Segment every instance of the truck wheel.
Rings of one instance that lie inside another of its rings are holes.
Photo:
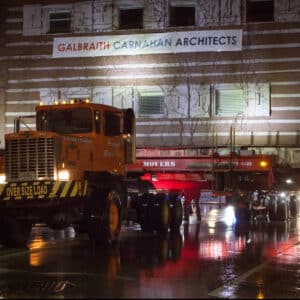
[[[93,208],[88,225],[88,234],[91,240],[102,244],[111,245],[118,240],[121,228],[121,198],[119,194],[116,189],[112,189],[108,191],[96,191],[92,196]],[[97,197],[99,199],[94,199]]]
[[[298,213],[297,212],[298,207],[297,206],[297,199],[295,195],[292,195],[290,198],[290,213],[291,217],[296,217]]]
[[[155,227],[154,229],[160,234],[167,234],[170,223],[171,216],[170,209],[170,205],[169,200],[166,194],[162,193],[160,193],[155,195],[153,200],[151,212],[153,212],[154,219],[153,222]]]
[[[170,215],[171,213],[170,220],[170,229],[173,231],[178,231],[182,223],[183,215],[183,209],[180,196],[177,194],[173,195],[170,195]]]
[[[272,199],[272,201],[268,206],[269,217],[270,221],[276,221],[277,215],[277,204],[276,200]]]
[[[158,262],[158,263],[162,265],[166,263],[168,261],[169,257],[169,245],[168,240],[169,239],[160,237],[157,242],[158,243],[157,248],[158,246],[157,250],[158,258],[157,256]]]
[[[277,212],[276,219],[279,221],[285,221],[287,218],[287,204],[283,201],[281,200],[280,202],[280,199],[277,207]]]
[[[14,219],[15,218],[8,218],[4,217],[0,223],[0,242],[3,246],[10,247],[15,247],[20,248],[27,247],[27,245],[30,235],[32,227],[32,225],[26,222],[19,221]]]
[[[140,223],[141,229],[142,231],[146,233],[152,232],[153,230],[153,228],[151,224],[150,224],[145,220],[144,220]]]
[[[144,194],[138,198],[138,221],[140,225],[143,232],[152,232],[154,228],[153,227],[153,220],[151,220],[151,208],[154,195],[148,194]]]

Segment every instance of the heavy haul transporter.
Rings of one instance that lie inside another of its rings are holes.
[[[132,109],[120,109],[110,106],[74,99],[67,103],[56,103],[52,105],[40,105],[36,107],[36,130],[20,130],[20,124],[21,118],[16,119],[14,133],[5,134],[5,182],[0,185],[0,243],[7,246],[22,246],[26,245],[32,226],[37,223],[43,223],[53,229],[62,229],[71,225],[79,232],[87,233],[91,240],[107,244],[117,241],[121,230],[122,217],[134,216],[135,221],[139,222],[143,230],[151,230],[162,231],[179,227],[182,219],[182,208],[176,195],[169,198],[166,194],[159,193],[155,194],[148,193],[139,195],[134,201],[128,201],[127,184],[129,180],[126,175],[126,165],[135,163],[135,117]]]

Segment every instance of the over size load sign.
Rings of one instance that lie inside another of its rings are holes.
[[[31,181],[27,182],[17,182],[0,185],[0,198],[5,201],[12,200],[26,200],[41,199],[64,198],[81,197],[86,195],[87,189],[87,183],[79,181]]]

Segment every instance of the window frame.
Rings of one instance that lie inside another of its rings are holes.
[[[55,132],[61,134],[91,134],[94,130],[94,125],[93,114],[92,110],[88,107],[75,108],[71,107],[67,107],[61,108],[58,107],[54,109],[40,109],[37,113],[37,129],[41,131],[48,131]],[[84,121],[83,125],[88,125],[88,127],[80,127],[82,128],[87,128],[83,130],[79,130],[80,126],[76,126],[76,121]],[[71,121],[67,125],[68,116]],[[78,112],[80,117],[77,116]]]
[[[143,29],[144,27],[144,7],[140,6],[121,6],[119,7],[118,16],[118,30],[126,30]],[[124,27],[121,22],[122,12],[128,11],[126,12],[135,11],[133,10],[140,11],[141,11],[141,16],[138,16],[142,19],[138,21],[140,22],[139,26],[134,26],[134,25],[138,24],[133,23],[133,26],[126,26]]]
[[[197,9],[198,1],[194,0],[170,0],[169,4],[168,21],[168,26],[171,27],[193,27],[197,25]],[[194,12],[194,16],[193,17],[194,21],[192,25],[181,25],[173,24],[172,21],[172,8],[178,8],[179,10],[185,8],[193,8]]]
[[[275,20],[275,5],[274,0],[245,0],[245,22],[248,23],[274,22]],[[251,16],[249,16],[250,5],[255,6],[255,3],[264,3],[262,2],[269,3],[272,5],[272,12],[269,12],[271,13],[265,15],[261,14],[260,16],[257,16],[257,14],[254,14],[254,9],[257,13],[257,11],[262,11],[262,7],[259,7],[255,9],[256,8],[252,7],[253,10]]]
[[[214,92],[213,103],[211,111],[211,115],[215,117],[234,117],[244,115],[248,114],[247,113],[247,93],[246,89],[242,86],[233,84],[219,84],[221,85],[216,85],[214,88]],[[217,101],[218,93],[224,91],[224,92],[231,91],[241,91],[243,95],[242,98],[243,103],[242,104],[243,108],[241,112],[232,112],[226,113],[218,112]]]
[[[140,92],[138,96],[138,113],[139,117],[148,118],[146,117],[153,118],[158,118],[163,117],[166,115],[165,110],[165,95],[161,92]],[[143,97],[159,97],[161,98],[160,103],[159,113],[141,113],[141,102]]]
[[[42,12],[43,17],[42,17],[44,21],[42,27],[42,34],[49,35],[54,34],[52,35],[59,34],[67,34],[72,33],[73,27],[73,10],[72,5],[63,5],[57,4],[59,5],[47,5],[42,7]],[[69,23],[69,31],[59,32],[50,32],[50,22],[51,22],[50,18],[51,14],[57,14],[59,13],[68,13],[70,14]]]
[[[70,11],[66,10],[67,11],[55,11],[49,12],[49,29],[48,33],[52,34],[69,33],[71,32],[71,30],[72,16]],[[61,14],[61,15],[65,14],[69,14],[70,15],[69,18],[54,18],[52,21],[51,16],[56,14],[57,15]],[[59,30],[61,25],[59,26],[53,26],[54,31],[51,30],[52,27],[51,24],[63,23],[61,22],[66,22],[67,27],[63,26],[62,25],[62,30]],[[58,30],[55,30],[55,28],[58,28]],[[65,28],[68,27],[68,29]]]

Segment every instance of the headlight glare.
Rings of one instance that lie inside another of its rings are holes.
[[[68,170],[59,170],[58,173],[58,180],[69,180],[70,176],[70,174]]]
[[[279,194],[281,198],[283,198],[287,195],[283,192],[282,192]]]
[[[0,174],[0,184],[3,183],[7,182],[6,181],[6,175],[4,174]]]

